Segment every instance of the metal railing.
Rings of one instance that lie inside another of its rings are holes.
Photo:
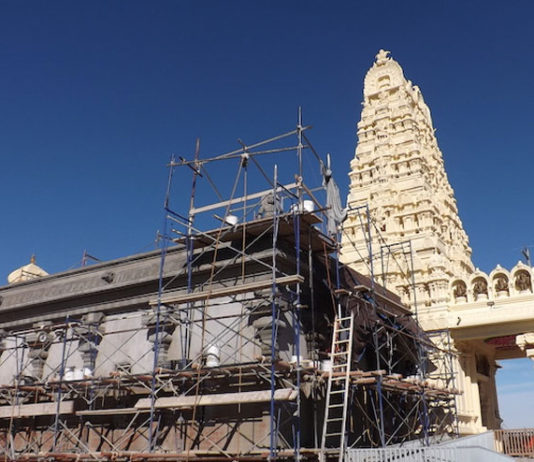
[[[363,449],[353,449],[347,450],[345,460],[347,462],[438,462],[511,462],[511,458],[483,447],[475,446],[468,446],[464,447],[435,447],[403,448],[385,448]]]
[[[368,448],[355,448],[346,450],[345,462],[439,462],[498,462],[511,461],[511,457],[534,458],[534,428],[527,429],[497,430],[443,442],[438,445],[426,447],[420,445],[421,441],[414,441],[403,447]]]
[[[534,457],[534,428],[527,429],[494,430],[495,438],[495,444],[496,450],[504,454],[515,457]]]

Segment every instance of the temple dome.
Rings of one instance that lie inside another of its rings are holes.
[[[35,264],[35,256],[31,256],[30,263],[23,266],[15,270],[9,274],[7,278],[8,284],[13,284],[30,280],[42,277],[49,274],[39,266]]]

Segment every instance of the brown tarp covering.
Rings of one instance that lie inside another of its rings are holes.
[[[378,324],[382,324],[391,332],[402,333],[407,341],[403,344],[413,345],[413,353],[418,341],[429,341],[425,333],[412,316],[412,312],[408,308],[403,307],[398,296],[381,287],[377,287],[372,291],[370,279],[345,266],[341,266],[339,270],[340,285],[339,302],[346,312],[355,312],[355,331],[353,335],[354,352],[358,355],[362,354],[367,346],[373,341],[372,336]]]

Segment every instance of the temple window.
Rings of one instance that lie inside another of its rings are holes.
[[[390,84],[390,79],[389,75],[385,75],[378,78],[378,83],[379,89],[382,89],[388,87]]]

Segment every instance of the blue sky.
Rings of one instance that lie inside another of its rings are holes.
[[[533,360],[524,358],[526,359],[506,360],[500,362],[502,368],[497,375],[497,383],[500,413],[501,417],[504,421],[503,428],[533,428],[534,402],[534,383]]]
[[[2,212],[0,250],[0,278],[28,261],[33,252],[44,269],[55,273],[78,265],[84,249],[104,260],[154,248],[154,236],[161,222],[167,162],[171,154],[190,156],[197,136],[204,154],[221,153],[237,147],[237,137],[249,143],[294,128],[296,109],[302,104],[305,122],[315,126],[309,134],[320,153],[331,152],[337,181],[346,194],[348,168],[356,143],[355,124],[359,120],[363,78],[379,48],[388,49],[404,68],[405,75],[420,87],[430,107],[451,184],[455,190],[461,217],[470,237],[474,263],[487,272],[498,263],[509,268],[519,260],[521,247],[534,244],[532,215],[530,206],[533,160],[534,55],[532,22],[534,3],[530,1],[408,1],[338,2],[302,1],[207,2],[165,1],[0,1],[0,201]],[[175,201],[188,197],[189,189],[175,190]],[[503,386],[514,385],[513,371],[507,377],[505,365]],[[534,382],[534,375],[529,362],[530,374],[522,383]]]

